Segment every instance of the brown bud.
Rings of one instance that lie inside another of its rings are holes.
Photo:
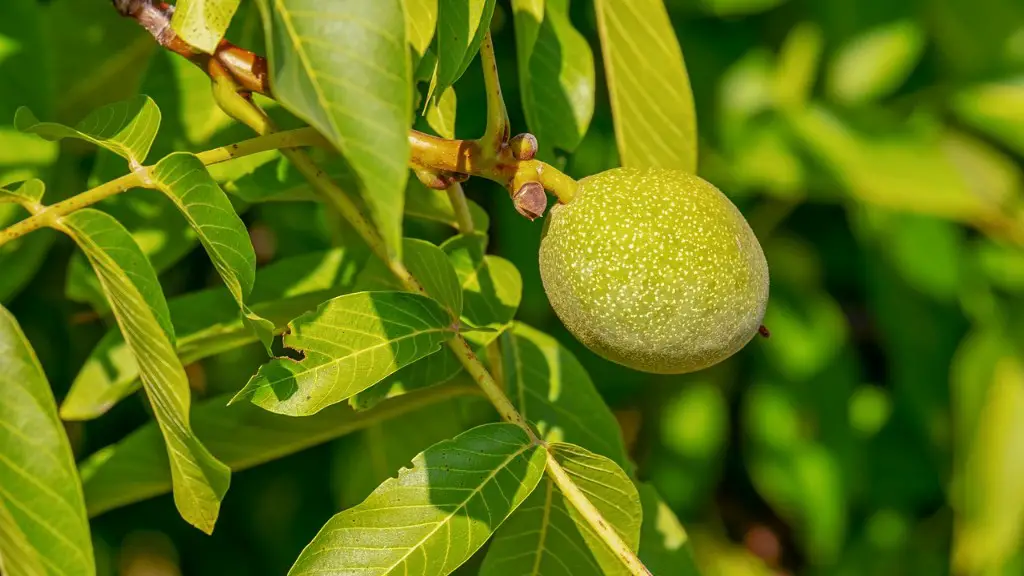
[[[529,133],[524,133],[513,137],[509,143],[513,156],[518,160],[530,160],[534,158],[538,150],[538,142],[535,136]]]
[[[462,183],[468,180],[470,176],[468,173],[455,172],[445,171],[443,174],[452,182]]]
[[[543,215],[547,206],[547,196],[543,187],[539,182],[531,181],[523,184],[513,196],[514,205],[517,211],[531,221]]]
[[[758,332],[760,336],[764,338],[768,338],[770,337],[770,333],[769,329],[765,326],[764,325],[760,325],[758,329]]]
[[[418,179],[428,188],[439,190],[444,190],[451,185],[452,180],[444,174],[432,170],[416,167],[413,170]]]

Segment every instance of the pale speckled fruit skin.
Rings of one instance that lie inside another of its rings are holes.
[[[731,356],[749,342],[760,326],[769,295],[769,271],[761,246],[741,213],[716,187],[698,177],[674,170],[617,168],[580,180],[577,194],[571,202],[554,206],[549,212],[538,258],[542,280],[552,307],[567,328],[587,347],[609,360],[646,372],[673,374],[702,370]]]

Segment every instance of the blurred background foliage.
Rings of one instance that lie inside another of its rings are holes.
[[[519,319],[557,336],[580,360],[618,416],[642,479],[650,480],[687,526],[705,574],[968,575],[1024,574],[1024,209],[1024,2],[1011,0],[666,0],[694,88],[700,137],[700,174],[724,190],[745,213],[765,249],[773,277],[766,323],[772,334],[720,366],[688,376],[653,376],[630,371],[590,354],[559,325],[542,291],[536,259],[541,223],[523,220],[498,186],[474,178],[466,191],[491,214],[492,250],[517,264],[525,282]],[[214,107],[203,73],[158,48],[139,26],[118,17],[107,0],[5,0],[0,7],[0,184],[35,175],[45,178],[52,201],[117,175],[96,151],[73,141],[55,144],[16,132],[10,124],[18,105],[29,105],[39,117],[73,124],[91,109],[143,91],[156,99],[165,116],[153,158],[175,149],[199,150],[247,136]],[[207,538],[180,520],[168,495],[107,513],[92,521],[101,573],[127,575],[282,574],[329,516],[362,498],[383,478],[359,457],[369,451],[400,465],[431,442],[450,436],[456,421],[428,412],[382,426],[409,430],[382,443],[379,426],[236,475],[215,534]],[[93,307],[101,307],[68,240],[43,230],[0,249],[0,299],[19,318],[60,399],[106,327]],[[215,274],[182,220],[156,217],[168,208],[160,196],[142,191],[100,205],[120,217],[152,255],[168,297],[218,284]],[[255,204],[244,213],[261,263],[329,247],[339,230],[319,206],[307,203]],[[573,155],[547,150],[573,177],[583,177],[618,164],[592,3],[574,0],[568,17],[594,50],[598,100],[591,126]],[[193,389],[202,397],[239,389],[262,359],[258,344],[205,359],[188,367]],[[136,396],[94,422],[67,424],[73,447],[80,458],[120,438],[147,420],[145,402]],[[492,25],[512,127],[524,131],[510,3],[500,1]],[[480,71],[473,65],[458,84],[456,135],[473,138],[484,130],[484,95]],[[239,45],[262,51],[262,35],[255,7],[245,1],[228,34]],[[409,234],[438,239],[443,231],[409,221]],[[12,207],[0,205],[0,226],[19,218]]]

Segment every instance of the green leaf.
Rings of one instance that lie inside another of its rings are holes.
[[[283,328],[288,321],[312,309],[322,302],[351,290],[358,272],[369,256],[366,249],[339,248],[324,252],[317,252],[285,259],[262,268],[256,272],[256,285],[251,298],[253,310]],[[244,325],[240,311],[225,286],[188,294],[169,300],[168,306],[177,338],[176,347],[179,358],[186,364],[234,349],[256,341],[255,334]],[[94,348],[77,375],[60,408],[61,417],[66,420],[87,420],[99,417],[119,401],[139,388],[138,366],[119,331],[115,329],[107,333]]]
[[[93,143],[125,158],[133,168],[144,162],[159,128],[161,116],[159,109],[152,99],[144,95],[138,95],[128,100],[101,107],[92,112],[73,128],[51,122],[40,122],[27,107],[19,108],[15,116],[15,125],[19,130],[36,134],[48,140],[55,141],[64,138],[77,138]]]
[[[457,317],[461,314],[463,307],[463,294],[462,287],[451,262],[445,252],[427,241],[410,238],[404,238],[403,243],[404,262],[409,271],[417,280],[425,290],[427,294],[439,302],[448,310],[452,317]]]
[[[514,14],[520,87],[528,127],[544,147],[555,147],[571,152],[578,146],[589,126],[594,111],[595,89],[595,72],[593,55],[586,38],[575,29],[569,19],[567,2],[546,2],[542,0],[514,0],[512,6]]]
[[[428,124],[438,135],[444,138],[451,139],[455,139],[455,121],[457,105],[457,99],[454,87],[449,86],[434,102],[428,102],[425,117]]]
[[[251,405],[227,405],[230,396],[216,396],[196,405],[193,415],[193,428],[213,454],[235,471],[247,469],[334,439],[378,423],[387,421],[448,399],[472,393],[472,386],[441,389],[392,401],[371,412],[356,412],[344,404],[330,406],[316,414],[302,418],[292,418],[271,413]],[[168,492],[173,482],[157,427],[149,423],[133,432],[124,439],[93,454],[80,466],[88,512],[91,516]]]
[[[397,371],[376,384],[356,394],[349,399],[349,405],[358,410],[368,410],[384,400],[404,395],[420,389],[461,381],[472,382],[472,378],[464,371],[462,364],[450,349],[444,348]],[[480,348],[475,348],[476,352],[481,353]]]
[[[428,96],[428,101],[438,98],[459,79],[477,52],[489,27],[496,0],[439,0],[439,11],[435,43],[436,49],[437,61]]]
[[[209,54],[213,53],[226,32],[241,0],[179,0],[176,5],[171,24],[175,33],[188,44]]]
[[[623,167],[662,167],[695,173],[697,168],[697,129],[693,98],[683,57],[662,0],[632,0],[628,2],[609,0],[596,0],[596,11],[617,143]]]
[[[402,207],[409,155],[408,130],[412,112],[410,63],[406,47],[404,15],[401,0],[354,0],[340,3],[311,0],[260,0],[269,53],[270,70],[275,96],[282,105],[320,131],[350,163],[360,182],[359,188],[368,207],[372,221],[380,231],[392,257],[400,257]]]
[[[1015,487],[1024,471],[1024,423],[1019,416],[1024,410],[1024,360],[1002,334],[981,332],[969,338],[958,353],[952,380],[957,432],[955,480],[951,499],[957,518],[954,540],[953,563],[958,573],[979,574],[1000,569],[1010,560],[1019,547],[1024,528],[1024,495]]]
[[[5,367],[0,373],[0,444],[3,448],[0,458],[0,566],[8,576],[29,576],[51,574],[72,574],[93,575],[96,571],[82,491],[70,444],[57,414],[55,402],[47,380],[31,346],[14,317],[4,308],[0,306],[0,355]]]
[[[604,574],[609,576],[630,574],[615,552],[611,550],[555,487],[551,479],[547,478],[496,533],[480,572],[481,576],[495,576],[507,574]],[[634,551],[639,547],[642,515],[640,497],[628,476],[613,461],[571,444],[552,443],[549,449],[574,482],[594,505],[605,519]]]
[[[441,246],[454,267],[463,291],[462,319],[471,326],[486,327],[499,331],[510,323],[518,308],[522,295],[522,282],[520,274],[513,264],[502,258],[485,254],[487,243],[487,236],[481,232],[468,235],[457,235],[444,242]],[[485,334],[474,334],[473,338],[493,340],[493,336]]]
[[[639,557],[652,574],[677,574],[681,576],[698,576],[700,572],[696,564],[691,543],[685,530],[671,509],[661,498],[654,487],[648,483],[640,483],[638,490],[643,512],[639,549]]]
[[[552,337],[521,323],[515,323],[511,338],[502,339],[504,358],[504,372],[510,397],[524,418],[535,425],[542,438],[552,442],[572,442],[611,459],[619,466],[629,469],[630,465],[617,420],[602,399],[585,370],[576,358]]]
[[[513,424],[496,423],[480,426],[429,448],[414,458],[411,467],[400,471],[397,478],[389,479],[360,504],[334,516],[305,549],[289,572],[290,576],[320,574],[342,566],[364,566],[362,573],[369,575],[413,573],[439,576],[448,574],[468,559],[534,489],[543,475],[545,454],[543,448],[532,444],[524,431]]]
[[[127,231],[109,215],[92,209],[83,209],[63,217],[60,222],[61,229],[70,235],[87,255],[109,299],[116,319],[139,367],[140,376],[169,449],[176,505],[183,518],[204,532],[211,533],[218,514],[220,502],[228,488],[230,477],[229,469],[213,457],[192,433],[189,422],[190,391],[187,377],[171,343],[173,338],[166,305],[153,269]]]
[[[1018,154],[1024,156],[1024,75],[1016,78],[974,86],[964,90],[954,96],[952,102],[953,109],[963,121],[980,130],[1014,150]]]
[[[32,179],[21,183],[16,188],[11,185],[4,187],[0,187],[0,203],[15,203],[20,205],[31,211],[32,208],[38,207],[45,191],[45,184],[40,180],[36,179]]]
[[[872,29],[855,38],[840,49],[830,63],[827,78],[827,90],[832,98],[845,104],[861,104],[889,95],[903,84],[924,53],[925,35],[919,24],[912,20],[898,20]]]
[[[458,230],[457,218],[445,191],[428,189],[417,178],[410,178],[407,186],[405,205],[405,216],[441,223]],[[486,233],[489,228],[489,217],[485,210],[472,200],[468,200],[471,217],[476,231]]]
[[[444,308],[434,300],[415,294],[400,292],[361,292],[335,298],[324,303],[315,311],[306,314],[289,323],[289,332],[283,339],[284,346],[302,353],[303,359],[277,358],[262,366],[232,401],[246,399],[270,411],[295,416],[313,414],[331,404],[339,402],[372,385],[401,368],[439,349],[442,343],[455,333],[451,320]]]
[[[421,59],[433,40],[438,16],[438,0],[404,0],[403,5],[405,13],[406,36],[409,44],[413,49],[415,56],[413,65]]]
[[[250,310],[246,303],[251,292],[255,276],[255,254],[245,226],[225,194],[208,173],[201,161],[192,154],[181,152],[172,154],[160,160],[149,172],[155,186],[175,203],[195,231],[228,289],[243,313],[247,324],[257,336],[269,353],[274,331],[273,323],[259,316]]]

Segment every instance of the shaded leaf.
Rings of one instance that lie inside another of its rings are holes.
[[[221,501],[228,488],[231,474],[226,466],[214,458],[192,433],[189,422],[190,391],[187,377],[171,343],[173,336],[165,300],[151,266],[125,229],[110,216],[92,209],[83,209],[63,217],[60,223],[61,229],[70,235],[86,254],[107,294],[119,326],[138,365],[143,385],[169,449],[176,505],[183,518],[206,533],[212,532]]]
[[[207,53],[212,54],[227,30],[234,14],[238,8],[240,0],[178,0],[171,22],[171,26],[178,36],[190,45]]]
[[[195,231],[228,289],[243,313],[246,323],[254,332],[269,352],[274,330],[274,324],[252,312],[246,304],[255,278],[255,253],[244,224],[235,211],[227,197],[209,174],[200,160],[190,153],[173,153],[159,161],[149,172],[155,186],[173,201]]]
[[[496,533],[481,569],[481,576],[495,576],[507,574],[567,575],[589,574],[628,575],[630,571],[561,494],[550,478],[545,478],[534,492]],[[549,449],[571,478],[600,512],[602,516],[635,552],[639,546],[642,516],[640,497],[628,476],[613,461],[571,444],[553,443]]]
[[[489,27],[494,8],[495,0],[439,0],[437,29],[435,43],[437,60],[427,100],[441,97],[447,89],[458,80],[478,51],[484,36]]]
[[[289,110],[315,127],[344,155],[358,177],[362,194],[373,222],[380,231],[391,254],[400,258],[401,218],[409,152],[408,126],[412,111],[410,84],[411,72],[406,46],[404,16],[401,0],[357,0],[341,3],[327,3],[314,0],[260,0],[269,53],[270,71],[276,99]]]
[[[216,396],[196,405],[193,415],[193,428],[215,456],[236,472],[268,462],[447,399],[473,393],[474,386],[445,388],[388,402],[373,412],[356,412],[342,404],[332,405],[316,414],[302,418],[293,418],[271,413],[249,404],[227,406],[229,396]],[[124,439],[93,454],[80,466],[89,516],[96,516],[107,511],[168,492],[171,488],[171,476],[158,430],[154,424],[150,423],[136,430]]]
[[[441,223],[458,230],[457,218],[445,191],[428,189],[416,178],[410,178],[406,193],[405,216]],[[467,200],[475,231],[486,233],[489,228],[489,217],[485,210],[472,200]]]
[[[27,107],[18,108],[15,118],[15,126],[21,131],[34,133],[48,140],[59,140],[63,138],[75,138],[82,139],[109,150],[125,158],[132,167],[141,165],[145,160],[160,125],[160,110],[152,99],[144,95],[138,95],[128,100],[108,105],[97,109],[88,115],[73,128],[51,122],[40,122]]]
[[[289,322],[289,332],[283,339],[284,346],[302,353],[303,359],[277,358],[262,366],[232,401],[245,399],[272,412],[296,416],[312,414],[331,404],[339,402],[372,385],[399,369],[439,349],[442,343],[455,333],[451,320],[444,308],[434,300],[415,294],[400,292],[361,292],[330,299],[315,310]]]
[[[0,499],[0,565],[7,576],[66,574],[92,575],[96,572],[81,486],[70,444],[57,414],[55,402],[47,380],[31,346],[14,317],[0,306],[0,354],[4,367],[0,374],[0,392],[4,398],[0,405]]]
[[[925,42],[925,35],[919,24],[912,20],[899,20],[871,29],[844,45],[830,62],[827,79],[827,89],[832,98],[846,104],[864,103],[891,94],[903,84],[921,57]]]
[[[503,339],[503,371],[511,399],[525,419],[535,425],[542,438],[550,442],[570,442],[607,457],[623,468],[630,469],[624,442],[616,419],[597,391],[585,370],[574,356],[552,337],[521,323],[516,323],[510,337]]]
[[[455,271],[447,255],[440,249],[427,241],[410,238],[404,238],[403,243],[404,262],[409,271],[417,280],[429,295],[443,305],[449,312],[452,317],[458,317],[463,310],[463,291]]]
[[[663,2],[659,0],[632,0],[628,2],[597,0],[595,6],[618,146],[623,167],[663,167],[695,173],[697,166],[697,129],[692,93],[682,54]]]
[[[568,15],[568,3],[539,0],[515,0],[512,4],[514,15],[521,94],[528,127],[544,147],[555,147],[572,152],[588,129],[594,110],[595,88],[595,72],[593,56],[586,38],[573,27]]]
[[[335,515],[305,549],[289,572],[291,576],[322,573],[338,566],[365,566],[364,573],[370,575],[413,573],[439,576],[448,574],[470,557],[533,490],[543,474],[545,454],[543,448],[532,444],[524,431],[513,424],[496,423],[480,426],[429,448],[414,458],[411,467],[400,471],[397,478],[388,479],[361,504]]]
[[[369,256],[366,249],[337,248],[329,251],[312,253],[281,260],[257,271],[257,282],[251,298],[253,310],[282,328],[292,319],[312,309],[324,301],[351,290],[357,273]],[[183,295],[169,300],[168,306],[177,339],[176,344],[177,354],[185,364],[228,351],[256,341],[255,334],[243,324],[241,314],[225,287],[221,287]],[[138,366],[119,331],[115,329],[107,333],[94,348],[78,373],[60,408],[61,417],[66,420],[88,420],[102,415],[120,400],[139,388]]]
[[[693,547],[685,530],[671,509],[661,498],[654,487],[648,483],[641,483],[638,488],[643,514],[639,548],[639,557],[652,574],[678,574],[682,576],[698,576],[700,572],[693,554]]]
[[[464,304],[461,317],[471,326],[486,327],[499,331],[511,322],[522,298],[522,282],[520,274],[513,264],[502,258],[486,254],[487,236],[481,232],[468,235],[457,235],[444,242],[441,247],[453,265],[462,288]],[[492,340],[494,336],[475,334],[471,337]]]

